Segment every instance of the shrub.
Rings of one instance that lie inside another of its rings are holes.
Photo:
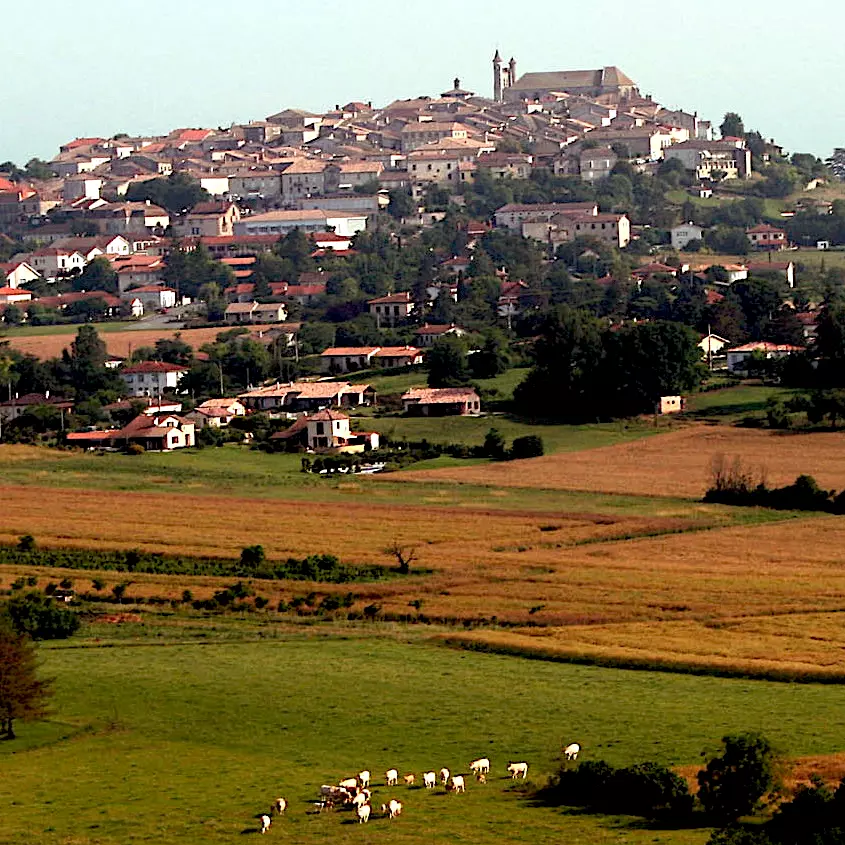
[[[23,552],[32,552],[36,547],[36,543],[35,538],[31,535],[27,534],[20,537],[18,543],[18,551]]]
[[[536,435],[529,435],[520,437],[514,439],[509,455],[510,459],[522,459],[542,456],[544,453],[544,447],[542,438]]]
[[[81,621],[76,613],[55,603],[53,599],[36,592],[30,592],[10,599],[3,610],[13,627],[18,633],[27,635],[36,640],[59,639],[67,638],[78,630]]]
[[[779,786],[776,774],[777,757],[769,741],[759,733],[748,732],[724,737],[722,753],[709,761],[706,768],[698,772],[699,798],[706,811],[717,821],[732,822],[758,808],[764,796],[775,791]]]
[[[127,455],[135,455],[135,456],[144,454],[146,450],[142,444],[132,443],[127,446],[126,451]]]

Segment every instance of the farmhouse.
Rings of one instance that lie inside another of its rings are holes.
[[[194,423],[197,431],[206,427],[213,428],[220,428],[228,426],[232,420],[246,414],[246,408],[239,400],[228,398],[214,398],[206,401],[184,416],[188,420]]]
[[[147,451],[169,451],[180,448],[195,446],[195,425],[188,420],[173,414],[140,414],[112,437],[113,444],[119,446],[135,444],[141,446]]]
[[[402,347],[333,347],[326,350],[321,354],[321,368],[324,373],[344,373],[374,366],[386,368],[399,368],[422,363],[423,357],[420,349],[410,346]]]
[[[313,451],[335,451],[349,453],[358,453],[378,448],[380,440],[377,432],[358,433],[350,431],[350,418],[341,412],[327,409],[300,418],[288,429],[273,435],[272,439],[278,441],[289,441],[301,444]]]
[[[478,395],[472,388],[413,388],[401,396],[404,411],[409,415],[420,416],[468,415],[480,413],[480,400]]]
[[[465,335],[467,331],[453,323],[440,325],[430,324],[426,323],[415,331],[415,343],[420,347],[430,347],[440,338],[449,335],[460,337]]]
[[[0,421],[9,422],[26,414],[36,407],[48,406],[63,411],[72,412],[74,405],[72,401],[56,396],[51,396],[49,390],[44,393],[31,393],[20,395],[4,401],[0,401]]]
[[[410,294],[406,291],[376,298],[368,301],[369,313],[375,316],[378,324],[392,326],[407,319],[415,307]]]
[[[804,347],[785,344],[777,344],[765,341],[749,343],[727,350],[727,366],[730,373],[746,373],[753,356],[760,357],[766,360],[778,359],[806,351]]]
[[[249,411],[271,411],[275,410],[294,411],[314,411],[335,407],[350,407],[375,403],[375,392],[366,384],[351,384],[347,382],[319,381],[317,382],[279,383],[245,392],[238,397]]]

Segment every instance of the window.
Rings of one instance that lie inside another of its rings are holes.
[[[316,432],[319,436],[320,435],[324,434],[324,423],[320,422],[316,422]]]

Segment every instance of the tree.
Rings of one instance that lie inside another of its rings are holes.
[[[480,379],[491,378],[504,372],[509,368],[510,360],[507,338],[500,330],[492,329],[486,333],[484,344],[482,348],[469,356],[469,366],[473,377]]]
[[[504,438],[499,431],[495,427],[488,430],[484,440],[483,449],[484,454],[494,460],[503,460],[507,453],[506,443]]]
[[[164,208],[173,213],[183,213],[191,209],[200,202],[212,199],[210,194],[202,188],[199,182],[183,172],[175,172],[166,178],[150,180],[130,185],[126,195],[127,200],[134,201],[149,201]]]
[[[400,573],[405,574],[409,574],[411,565],[417,559],[416,547],[402,544],[397,538],[384,549],[385,554],[389,555],[395,558],[397,562],[397,567]]]
[[[45,717],[48,697],[52,694],[51,682],[38,678],[35,646],[29,638],[14,631],[10,625],[4,623],[0,619],[0,739],[11,740],[15,739],[14,724],[15,720],[30,721]]]
[[[388,192],[389,202],[388,209],[388,213],[395,218],[399,219],[407,217],[416,211],[416,205],[408,191],[401,189],[393,189]]]
[[[729,112],[725,114],[722,124],[719,126],[722,138],[731,137],[744,138],[745,132],[743,121],[740,115],[734,112]]]
[[[31,592],[10,598],[5,607],[4,612],[15,633],[26,635],[35,640],[58,639],[66,639],[78,630],[80,623],[78,615],[74,612],[57,604],[53,598],[37,592]]]
[[[72,286],[74,291],[103,291],[109,293],[118,293],[118,276],[111,263],[105,257],[96,257],[84,268],[83,272],[73,279]]]
[[[430,387],[438,388],[445,387],[456,387],[466,385],[470,378],[466,349],[463,341],[457,337],[450,335],[436,341],[429,352],[427,360],[428,370],[428,383]]]
[[[721,755],[712,758],[698,774],[699,798],[708,813],[717,820],[724,822],[732,822],[758,808],[763,797],[778,790],[777,756],[769,741],[759,733],[750,732],[722,737],[723,748]]]
[[[122,390],[123,382],[115,372],[105,367],[107,352],[106,345],[92,325],[84,325],[79,328],[75,339],[71,344],[70,351],[64,349],[61,365],[75,391],[77,399],[89,398],[100,390],[109,389]]]

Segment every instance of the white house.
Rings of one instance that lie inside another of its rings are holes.
[[[0,263],[0,286],[5,286],[13,288],[17,288],[39,278],[38,272],[25,261],[10,261],[12,262]]]
[[[146,285],[130,289],[121,295],[121,299],[131,302],[135,298],[139,299],[143,305],[145,311],[155,311],[175,307],[177,299],[177,294],[175,289],[159,285]]]
[[[742,373],[747,372],[750,358],[756,354],[768,360],[784,358],[790,355],[805,352],[805,347],[783,344],[777,344],[766,341],[760,341],[746,344],[727,350],[727,366],[730,373]]]
[[[402,292],[372,299],[368,301],[369,313],[373,314],[380,326],[392,326],[407,319],[413,310],[414,305],[409,292]]]
[[[670,231],[672,249],[679,251],[684,250],[689,242],[695,240],[702,241],[704,230],[700,227],[692,223],[686,223],[671,228]]]
[[[141,397],[147,396],[154,397],[177,391],[180,379],[187,373],[189,368],[185,366],[156,361],[146,361],[138,364],[123,368],[120,373],[126,385],[127,392],[130,396]]]
[[[33,269],[46,279],[51,280],[71,275],[84,269],[87,263],[84,255],[73,249],[68,249],[52,247],[47,247],[38,250],[30,255],[27,262]]]

